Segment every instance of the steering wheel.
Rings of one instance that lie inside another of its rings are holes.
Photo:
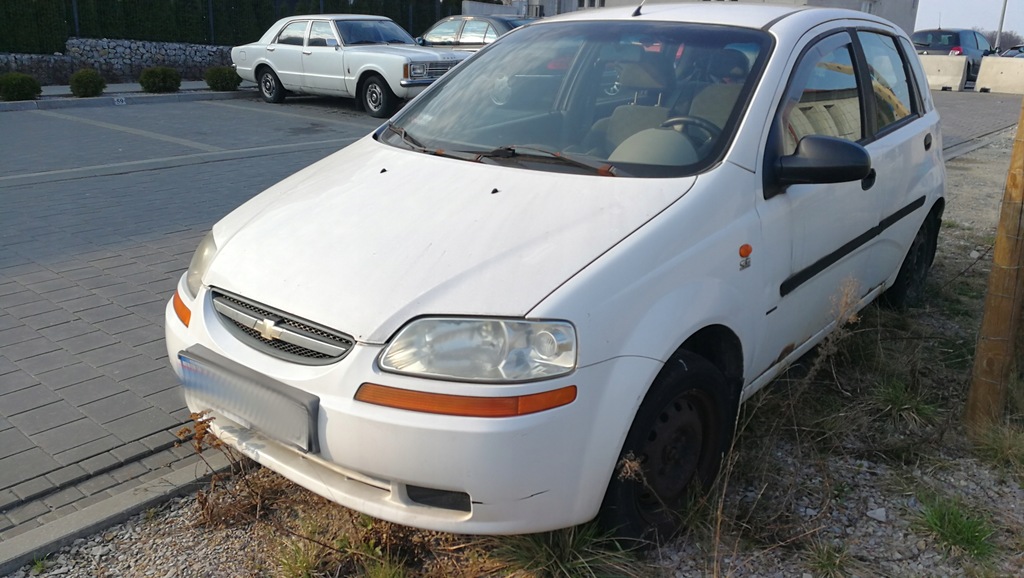
[[[704,133],[705,138],[696,143],[695,148],[703,155],[708,147],[720,137],[722,131],[717,125],[703,118],[695,116],[680,116],[670,118],[661,123],[660,128],[671,128],[680,127],[680,132],[688,127],[693,127]]]

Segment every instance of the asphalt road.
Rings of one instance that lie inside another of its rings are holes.
[[[188,417],[177,383],[166,362],[162,328],[164,307],[200,238],[222,216],[263,189],[368,133],[380,122],[356,110],[351,100],[292,98],[283,105],[270,105],[252,98],[225,100],[0,112],[0,544],[31,531],[58,525],[68,517],[176,470],[192,467],[198,458],[186,447],[176,447],[175,433]],[[943,118],[944,148],[948,153],[1016,123],[1021,111],[1021,96],[947,92],[933,94]]]

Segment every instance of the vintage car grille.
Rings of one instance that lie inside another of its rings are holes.
[[[245,343],[270,355],[298,363],[310,365],[321,365],[336,362],[345,357],[354,344],[354,339],[342,333],[246,299],[234,294],[214,288],[212,292],[213,305],[224,325],[238,338]]]
[[[426,64],[426,75],[431,78],[437,78],[443,75],[456,65],[459,61],[438,61],[436,62],[431,62]]]

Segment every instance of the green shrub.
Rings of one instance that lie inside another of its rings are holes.
[[[204,75],[204,79],[210,88],[217,91],[232,91],[237,90],[242,80],[240,76],[236,73],[234,69],[228,66],[214,66],[206,69]]]
[[[175,69],[168,67],[162,67],[158,66],[145,69],[142,73],[139,81],[144,91],[151,93],[161,93],[176,92],[180,88],[181,82],[181,74]]]
[[[41,94],[42,90],[38,81],[33,77],[27,74],[15,72],[0,75],[0,100],[7,101],[13,101],[34,100]]]
[[[93,69],[81,69],[73,74],[70,79],[70,88],[73,95],[82,98],[99,96],[106,87],[106,83],[97,71]]]

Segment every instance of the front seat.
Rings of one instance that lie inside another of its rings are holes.
[[[694,97],[687,114],[705,119],[720,127],[724,127],[734,107],[749,71],[749,61],[743,53],[734,49],[722,49],[712,54],[708,66],[707,76],[711,83],[699,91]]]
[[[650,55],[645,54],[640,60],[633,62],[623,62],[618,65],[620,90],[626,94],[633,93],[632,102],[615,108],[610,116],[595,122],[584,142],[592,155],[605,157],[629,137],[645,129],[656,128],[669,118],[670,109],[664,105],[674,83],[674,74],[671,66],[656,54]]]

